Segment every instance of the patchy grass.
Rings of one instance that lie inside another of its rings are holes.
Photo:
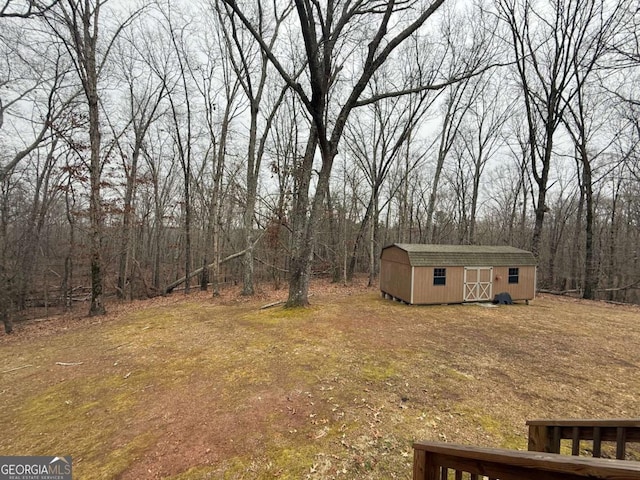
[[[77,478],[262,479],[411,478],[412,440],[427,439],[526,449],[526,419],[549,417],[626,417],[637,415],[640,356],[639,308],[543,296],[528,305],[484,309],[476,305],[413,307],[381,299],[375,290],[323,287],[307,309],[260,308],[266,299],[210,298],[201,294],[123,305],[104,319],[84,319],[47,330],[26,324],[13,336],[0,336],[0,400],[5,406],[0,422],[0,453],[7,455],[42,454],[72,455]]]

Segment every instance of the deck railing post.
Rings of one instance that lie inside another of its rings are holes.
[[[528,451],[532,451],[552,453],[551,447],[552,439],[552,429],[545,425],[529,425]]]
[[[572,430],[572,455],[577,456],[579,456],[580,452],[580,443],[581,439],[580,434],[580,429],[578,426],[574,426]]]
[[[593,449],[592,447],[593,455],[594,457],[599,458],[601,457],[601,427],[597,426],[593,428]]]
[[[622,460],[625,458],[626,448],[626,427],[617,427],[616,436],[616,458]]]
[[[548,442],[548,446],[544,448],[547,448],[544,452],[553,453],[560,453],[561,439],[561,426],[554,426],[548,434],[552,432],[551,438]]]
[[[426,480],[426,451],[418,449],[414,449],[413,474],[413,480]]]
[[[418,448],[414,448],[413,476],[413,480],[440,480],[441,467],[433,460],[433,454],[422,449]]]

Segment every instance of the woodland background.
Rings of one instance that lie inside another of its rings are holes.
[[[40,2],[4,0],[0,7],[0,314],[4,319],[32,306],[70,307],[77,300],[91,300],[90,314],[104,313],[104,297],[145,298],[176,289],[211,288],[215,296],[226,282],[241,284],[245,295],[252,295],[261,281],[289,289],[289,305],[306,305],[309,277],[320,274],[347,283],[355,273],[366,273],[375,285],[381,247],[394,242],[474,244],[507,244],[533,251],[538,259],[538,288],[561,291],[574,290],[586,298],[640,303],[640,90],[640,11],[636,2],[624,0],[558,0],[399,1],[357,0],[242,2],[220,0],[135,2],[72,0]]]

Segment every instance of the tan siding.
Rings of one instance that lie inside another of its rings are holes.
[[[438,267],[415,267],[414,284],[414,304],[421,304],[459,303],[463,301],[463,284],[464,268],[460,267]],[[433,268],[446,268],[446,285],[433,285]]]
[[[380,282],[380,287],[381,291],[406,302],[411,302],[411,269],[410,265],[390,261],[384,259],[381,261]]]
[[[409,264],[409,258],[407,252],[397,247],[393,246],[383,249],[381,259],[380,286],[381,291],[409,303],[411,302],[411,267]]]
[[[509,267],[494,267],[494,284],[493,289],[494,295],[498,293],[505,292],[509,293],[514,301],[521,300],[529,300],[535,298],[535,275],[536,267],[532,266],[513,266],[519,268],[519,284],[508,284],[508,273]]]
[[[410,253],[404,249],[394,245],[383,249],[381,257],[380,288],[382,292],[409,303],[422,304],[459,303],[464,301],[464,266],[448,266],[441,264],[430,266],[414,266],[414,282],[412,299],[412,269],[410,263]],[[493,267],[493,273],[490,278],[483,278],[489,276],[489,270],[480,270],[481,277],[475,280],[483,282],[492,281],[492,296],[501,292],[508,292],[514,300],[526,300],[533,299],[535,295],[535,266],[522,266],[517,264],[506,266],[493,266],[489,263],[480,266],[485,267]],[[433,268],[447,268],[446,286],[433,285]],[[519,267],[519,284],[508,284],[508,267]]]
[[[409,264],[409,257],[407,252],[395,246],[390,247],[386,248],[382,251],[381,260],[387,260],[399,263]]]

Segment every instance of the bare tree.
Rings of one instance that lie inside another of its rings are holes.
[[[282,105],[274,119],[274,124],[271,130],[267,153],[271,159],[269,163],[269,169],[271,176],[277,184],[277,191],[270,197],[274,198],[270,202],[270,216],[267,221],[265,243],[268,250],[267,258],[269,263],[270,274],[276,288],[280,288],[282,276],[288,271],[288,256],[290,249],[292,227],[290,213],[298,188],[295,174],[298,162],[303,158],[304,153],[301,147],[300,137],[305,135],[307,123],[297,97],[289,90]]]
[[[103,292],[102,229],[101,181],[103,164],[101,156],[101,136],[99,80],[113,43],[121,31],[133,17],[120,24],[112,34],[104,49],[99,45],[99,36],[102,17],[101,13],[106,1],[97,1],[66,0],[56,3],[54,8],[46,12],[45,20],[61,41],[72,59],[75,72],[81,83],[83,92],[87,102],[89,122],[90,157],[89,169],[90,177],[90,196],[89,215],[91,226],[90,238],[91,242],[91,302],[89,315],[101,315],[106,312],[103,297]]]
[[[370,189],[368,199],[364,201],[366,209],[353,245],[345,276],[349,281],[354,273],[357,255],[368,232],[369,242],[369,282],[371,286],[376,273],[376,245],[381,205],[380,197],[383,185],[396,162],[404,159],[410,142],[411,134],[417,127],[438,97],[431,91],[424,91],[411,96],[389,97],[362,108],[351,116],[345,135],[345,144],[355,161]],[[373,95],[380,92],[389,90],[389,84],[400,80],[390,76],[390,72],[381,70],[372,80],[371,90]],[[396,69],[397,65],[390,65],[389,70]],[[410,78],[404,80],[410,82],[413,76],[410,71]]]
[[[127,282],[131,282],[132,275],[130,268],[132,252],[130,246],[133,235],[134,201],[139,178],[138,169],[143,148],[150,125],[157,118],[160,105],[166,93],[166,85],[158,81],[154,74],[144,65],[144,60],[136,46],[140,36],[140,31],[124,38],[118,45],[118,58],[117,67],[126,87],[127,93],[127,129],[131,130],[128,145],[122,145],[122,140],[116,136],[116,143],[120,150],[125,178],[125,189],[123,197],[122,216],[122,227],[119,250],[119,260],[117,282],[118,295],[122,298],[126,296],[125,291]]]
[[[203,163],[203,169],[209,171],[211,176],[208,189],[203,190],[207,207],[204,245],[202,263],[201,290],[206,290],[211,281],[214,298],[219,295],[219,276],[221,257],[221,237],[223,205],[226,194],[223,186],[227,156],[227,146],[233,133],[231,125],[244,109],[238,99],[241,86],[240,80],[235,73],[233,58],[229,51],[231,45],[220,23],[222,19],[215,14],[212,19],[213,36],[204,38],[204,50],[208,52],[207,59],[196,72],[195,85],[202,98],[208,143],[205,154],[207,161]],[[197,182],[198,186],[206,184],[208,182]]]
[[[167,281],[167,276],[163,274],[163,266],[166,262],[167,252],[167,224],[171,224],[175,214],[171,207],[175,208],[177,193],[175,168],[177,168],[173,160],[173,138],[166,136],[166,129],[159,125],[152,125],[149,134],[149,141],[143,146],[142,151],[151,190],[150,194],[151,212],[151,218],[149,227],[149,246],[146,250],[151,257],[152,273],[152,287],[157,292],[164,292]]]
[[[456,167],[457,176],[461,183],[456,193],[461,196],[460,207],[461,214],[460,237],[460,243],[476,244],[476,231],[482,175],[489,161],[503,144],[503,127],[513,112],[513,103],[504,98],[505,84],[497,77],[502,73],[495,71],[487,73],[473,81],[477,82],[478,86],[459,132],[457,140],[457,151],[458,163]]]
[[[467,92],[467,88],[470,87],[470,80],[466,80],[449,87],[445,102],[441,128],[438,140],[438,148],[435,163],[434,173],[431,179],[430,191],[426,208],[425,231],[423,238],[426,243],[430,243],[434,242],[434,215],[437,203],[441,177],[445,166],[445,161],[454,144],[457,137],[464,118],[471,105]]]
[[[22,139],[21,145],[10,145],[8,149],[12,154],[0,164],[0,180],[4,179],[19,163],[26,159],[40,147],[47,144],[53,136],[52,127],[63,117],[80,92],[69,84],[70,68],[65,49],[52,41],[49,49],[43,50],[36,39],[42,38],[43,32],[30,28],[33,24],[21,25],[15,21],[6,22],[0,30],[0,132],[4,132],[7,136]],[[25,125],[23,107],[25,103],[32,103],[34,113],[30,120],[30,125]],[[3,130],[6,118],[10,118],[6,126],[14,131]],[[28,139],[26,131],[32,130],[32,135]],[[45,39],[46,43],[52,39]]]
[[[315,195],[312,201],[302,201],[310,206],[308,219],[306,207],[296,209],[298,228],[292,258],[288,306],[308,305],[308,291],[313,242],[322,210],[332,168],[348,117],[354,108],[373,102],[388,95],[393,96],[401,92],[390,92],[369,98],[362,96],[373,75],[387,60],[392,53],[430,18],[442,4],[444,0],[438,0],[428,4],[418,1],[398,3],[391,1],[385,4],[369,1],[330,2],[324,5],[307,0],[296,0],[295,5],[299,23],[300,44],[304,45],[308,89],[294,80],[293,74],[285,68],[284,64],[235,0],[224,0],[260,44],[266,55],[285,81],[300,97],[313,123],[305,163],[311,162],[317,145],[320,151],[321,163]],[[348,50],[363,56],[352,65],[359,70],[349,73],[353,81],[340,83],[343,88],[341,95],[335,95],[334,87],[346,65],[345,55]],[[354,33],[360,29],[366,40],[354,37]],[[362,25],[367,25],[368,34],[361,30]],[[393,15],[401,10],[403,15]]]
[[[29,289],[33,282],[33,278],[38,267],[38,257],[39,251],[43,245],[42,233],[45,226],[46,216],[61,193],[57,186],[61,183],[59,177],[61,170],[57,169],[58,143],[59,139],[55,138],[50,144],[47,152],[39,153],[33,161],[33,166],[29,169],[31,180],[33,184],[30,190],[33,192],[24,224],[19,247],[20,268],[17,270],[14,284],[17,306],[20,310],[25,308]]]
[[[424,242],[430,243],[434,241],[434,215],[436,211],[441,178],[446,160],[459,134],[464,120],[472,105],[482,93],[481,82],[475,80],[466,73],[481,70],[481,66],[492,65],[491,59],[496,53],[494,38],[491,33],[495,20],[487,16],[482,9],[467,10],[464,14],[450,6],[439,29],[446,47],[442,62],[449,78],[461,77],[461,80],[447,87],[441,115],[441,128],[436,142],[437,150],[426,211]],[[458,48],[465,43],[469,48]],[[459,21],[460,16],[464,18],[464,22]]]
[[[64,195],[64,205],[65,219],[68,225],[67,248],[64,257],[64,264],[60,292],[61,302],[66,311],[72,307],[74,259],[76,249],[77,199],[74,175],[76,171],[70,160],[73,155],[73,151],[68,148],[65,158],[66,163],[64,170],[66,177],[65,181],[59,187],[62,191]]]
[[[220,23],[227,45],[227,52],[236,75],[249,104],[249,125],[246,162],[246,199],[244,207],[243,223],[246,253],[243,258],[243,295],[254,295],[254,223],[259,175],[266,142],[274,117],[284,98],[284,94],[289,87],[286,83],[265,113],[264,124],[260,129],[259,122],[261,110],[265,108],[264,99],[268,85],[268,74],[271,67],[266,53],[251,35],[247,35],[228,4],[216,0],[214,7],[220,19]],[[256,23],[256,32],[265,43],[269,51],[274,49],[282,25],[292,11],[291,3],[284,3],[281,7],[275,1],[270,12],[265,12],[266,5],[258,1],[255,12],[251,15]],[[273,16],[272,24],[267,18],[269,13]],[[292,81],[298,76],[293,74]]]
[[[592,39],[590,33],[597,25],[604,4],[602,0],[567,0],[543,6],[528,0],[497,0],[499,14],[507,26],[526,114],[530,159],[533,175],[537,188],[537,197],[534,203],[535,219],[531,249],[539,257],[542,244],[542,232],[545,214],[548,209],[546,202],[555,140],[567,107],[577,92],[574,75],[574,64],[582,62],[585,50]]]
[[[58,160],[60,153],[60,139],[72,114],[73,103],[80,91],[70,80],[70,64],[64,47],[46,31],[42,31],[40,21],[26,21],[22,18],[6,18],[14,15],[4,15],[0,20],[0,145],[3,152],[0,156],[0,178],[4,192],[14,198],[3,198],[2,222],[9,222],[2,227],[0,238],[1,261],[0,280],[3,297],[0,307],[0,315],[10,324],[12,311],[24,309],[42,289],[42,282],[36,281],[42,265],[48,259],[48,245],[46,240],[47,220],[60,195],[60,167]],[[44,299],[40,298],[35,301],[40,304]]]
[[[584,192],[586,214],[585,223],[585,268],[583,297],[589,299],[595,298],[595,291],[598,285],[594,241],[594,222],[595,208],[593,194],[593,162],[607,147],[599,152],[594,152],[590,145],[594,131],[603,126],[603,122],[595,120],[598,93],[593,90],[594,84],[591,80],[599,62],[608,52],[608,48],[617,31],[626,9],[626,2],[617,3],[610,11],[604,1],[592,0],[581,6],[585,9],[582,30],[582,37],[574,55],[570,60],[573,85],[570,92],[564,92],[566,104],[566,114],[561,118],[573,141],[582,169],[582,185]]]
[[[100,315],[105,313],[103,298],[103,269],[101,253],[102,249],[102,213],[100,187],[102,168],[101,153],[100,111],[98,85],[99,72],[102,66],[98,57],[98,40],[101,4],[70,0],[59,4],[47,20],[55,32],[63,41],[74,62],[74,67],[82,85],[87,102],[89,114],[89,135],[91,148],[90,165],[90,202],[89,213],[91,224],[91,282],[92,280],[90,315]]]
[[[34,0],[27,0],[26,2],[22,0],[5,0],[0,3],[0,18],[18,18],[25,19],[44,15],[48,11],[56,5],[61,0],[52,0],[45,2],[41,2]]]
[[[184,262],[185,294],[189,293],[192,274],[192,227],[193,219],[192,190],[194,144],[196,133],[193,79],[194,59],[190,48],[189,23],[186,18],[180,18],[180,12],[176,11],[170,1],[158,7],[163,20],[160,24],[162,37],[153,37],[147,50],[150,65],[165,89],[169,108],[169,130],[173,140],[174,153],[178,160],[182,171],[183,199],[182,203],[184,232]]]

